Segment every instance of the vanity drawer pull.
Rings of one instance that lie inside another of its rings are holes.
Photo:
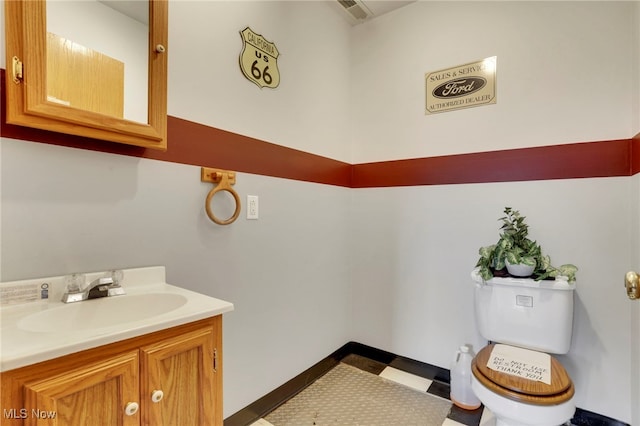
[[[151,399],[154,403],[156,403],[160,402],[163,398],[164,395],[162,390],[156,390],[152,392]]]
[[[126,405],[125,409],[125,413],[127,416],[131,416],[135,415],[138,411],[139,407],[139,404],[135,402],[130,402]]]

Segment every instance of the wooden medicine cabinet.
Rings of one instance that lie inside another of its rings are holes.
[[[167,146],[167,74],[168,4],[167,0],[66,2],[39,0],[14,0],[5,2],[6,53],[6,109],[7,123],[92,138],[164,150]]]

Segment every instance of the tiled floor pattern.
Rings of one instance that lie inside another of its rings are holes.
[[[441,426],[451,407],[451,402],[444,399],[397,383],[346,364],[340,363],[327,373],[297,395],[266,416],[265,420],[276,426],[290,426],[313,425],[323,426],[334,425],[353,425],[386,426],[392,424],[407,426]]]
[[[416,395],[421,396],[426,393],[445,403],[444,411],[437,422],[444,426],[488,426],[496,424],[492,414],[488,410],[480,408],[473,411],[466,411],[451,404],[449,400],[449,385],[439,381],[432,380],[397,369],[357,355],[349,355],[336,367],[326,375],[332,374],[335,370],[344,365],[346,367],[351,366],[367,372],[372,375],[376,374],[390,383],[402,385],[398,387],[405,395]],[[281,418],[273,414],[306,391],[303,391],[292,399],[263,418],[255,422],[250,426],[276,426],[289,425],[294,426],[315,425],[313,419],[307,422],[293,423],[288,423]],[[335,426],[362,425],[368,425],[377,423],[372,421],[360,420],[359,424],[355,421],[342,420],[342,423],[332,422]],[[352,398],[348,393],[340,396],[343,406],[351,404],[355,407],[363,402]],[[397,422],[388,423],[389,426],[406,425],[405,421],[398,418]],[[427,420],[429,416],[425,416],[425,421],[418,424],[427,425],[437,424]],[[389,400],[389,404],[398,405],[398,399],[394,402]],[[317,424],[329,424],[318,421]],[[317,383],[321,378],[312,385],[308,389]],[[359,385],[364,387],[364,382]],[[325,406],[326,410],[332,409]],[[442,405],[437,409],[441,409]]]

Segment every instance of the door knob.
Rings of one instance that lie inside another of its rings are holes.
[[[625,276],[625,284],[627,295],[631,300],[635,300],[640,299],[640,279],[638,273],[633,271],[629,271]]]

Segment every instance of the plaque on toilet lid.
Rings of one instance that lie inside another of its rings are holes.
[[[493,349],[487,363],[487,367],[495,371],[531,380],[542,382],[550,386],[551,382],[551,358],[548,354],[525,349],[501,344],[496,344]]]

